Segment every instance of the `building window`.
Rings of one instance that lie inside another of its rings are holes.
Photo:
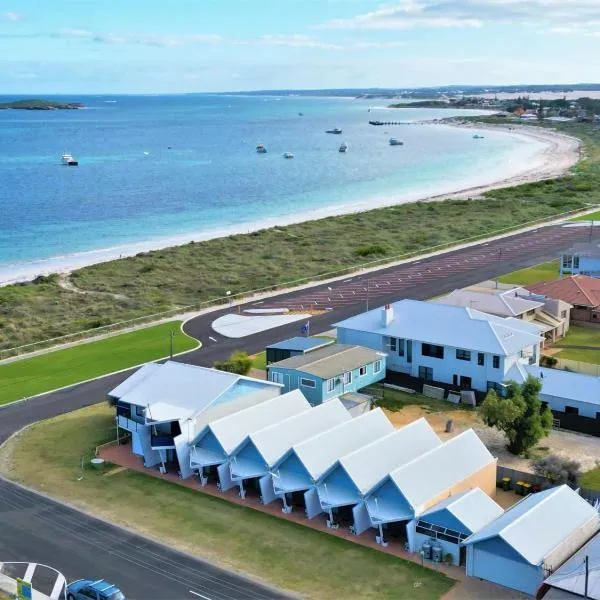
[[[487,390],[493,390],[499,395],[503,395],[505,391],[505,389],[503,385],[497,382],[489,381],[487,381]]]
[[[366,366],[361,366],[359,370],[359,376],[365,376],[367,373],[367,366],[365,365]]]
[[[381,370],[381,361],[379,360],[374,362],[374,373],[379,373]]]
[[[398,341],[398,355],[400,356],[404,356],[405,354],[405,339],[399,338]]]
[[[347,385],[351,383],[352,381],[352,372],[350,371],[344,373],[343,378],[344,385]]]
[[[533,316],[535,313],[535,309],[533,309],[526,312],[527,316]]]
[[[459,360],[470,361],[471,359],[471,352],[467,350],[461,349],[456,349],[456,358]]]
[[[494,355],[493,358],[493,368],[500,368],[500,358],[498,355]]]
[[[485,364],[485,354],[483,353],[478,353],[478,357],[477,364],[480,366],[484,366]]]
[[[425,356],[434,358],[443,359],[444,357],[444,347],[442,346],[425,343],[422,343],[422,355]]]
[[[419,371],[418,369],[419,377],[420,378],[429,381],[433,381],[433,369],[429,367],[419,366]]]
[[[135,413],[137,417],[143,418],[144,416],[144,411],[145,411],[144,407],[140,406],[136,406],[135,409]]]
[[[397,342],[396,338],[389,338],[389,346],[391,351],[395,352],[397,347]]]
[[[566,310],[562,310],[560,314],[562,319],[566,319],[567,315],[567,311]]]
[[[571,268],[572,266],[572,256],[570,255],[564,255],[563,258],[562,265],[563,263],[563,268]]]
[[[283,374],[278,372],[271,371],[270,374],[270,380],[275,383],[282,384],[283,384]]]
[[[328,380],[327,381],[327,392],[332,392],[335,390],[336,384],[335,379],[330,379]]]
[[[573,259],[573,267],[574,269],[578,269],[579,267],[579,256],[575,256]]]
[[[300,381],[300,385],[304,387],[311,388],[315,388],[316,384],[314,380],[306,378],[301,378]]]
[[[565,411],[563,411],[567,414],[577,415],[579,414],[579,410],[577,407],[565,406]]]

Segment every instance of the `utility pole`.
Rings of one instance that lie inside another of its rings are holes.
[[[172,360],[173,356],[173,345],[174,331],[172,330],[170,330],[170,357]]]
[[[587,554],[585,557],[585,573],[584,594],[584,598],[588,598],[588,592],[589,570],[589,557]]]
[[[370,281],[371,280],[367,279],[366,298],[366,309],[368,312],[369,308],[369,287]]]

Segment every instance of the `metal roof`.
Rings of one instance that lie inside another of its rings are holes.
[[[563,255],[573,254],[577,254],[580,256],[587,256],[600,257],[600,244],[596,242],[579,242],[574,244],[571,248],[564,252],[563,251]]]
[[[314,481],[338,459],[342,456],[376,440],[381,438],[394,431],[394,427],[381,409],[377,408],[316,435],[294,446],[279,462],[283,463],[290,454],[295,453]]]
[[[481,530],[465,540],[464,544],[473,544],[499,536],[531,565],[540,565],[548,555],[577,530],[592,519],[599,519],[598,512],[576,492],[567,486],[563,485],[527,496]]]
[[[458,289],[444,296],[432,300],[432,302],[448,305],[473,308],[483,312],[489,313],[501,316],[510,317],[518,316],[529,311],[541,308],[544,303],[529,299],[523,298],[518,295],[520,288],[514,288],[514,290],[501,290],[499,293],[493,292],[474,291],[466,289]],[[522,293],[528,293],[524,289]]]
[[[491,454],[473,430],[469,429],[460,434],[441,445],[434,448],[422,455],[392,471],[389,476],[417,514],[424,510],[424,505],[429,501],[482,469],[496,460]]]
[[[363,494],[380,481],[392,470],[431,449],[441,445],[441,441],[428,423],[425,418],[421,418],[359,449],[340,458],[338,462],[345,470],[353,481],[359,491]]]
[[[235,399],[238,394],[232,389],[238,382],[243,383],[244,392],[252,393],[258,387],[282,387],[274,383],[245,377],[235,374],[173,361],[158,365],[144,379],[137,378],[137,383],[120,396],[119,401],[146,408],[146,419],[156,421],[170,421],[191,418],[215,402],[229,390],[231,399]],[[113,396],[117,390],[113,390],[109,395]]]
[[[452,306],[416,300],[404,299],[391,305],[393,317],[390,323],[385,326],[382,317],[383,308],[375,309],[336,323],[336,327],[419,341],[506,356],[514,355],[520,350],[541,342],[540,327],[519,319],[499,317],[466,307]]]
[[[349,413],[339,400],[334,399],[329,401],[262,429],[249,435],[247,440],[254,445],[264,459],[268,466],[274,465],[290,448],[306,439],[352,419]]]
[[[589,570],[587,592],[587,597],[594,600],[600,600],[600,534],[596,534],[590,541],[574,554],[545,580],[545,583],[555,588],[569,592],[578,596],[584,596],[585,588],[585,558],[588,557],[588,568]]]
[[[118,400],[125,394],[138,385],[145,379],[158,370],[161,366],[159,363],[147,363],[138,369],[118,386],[108,393],[108,396]]]
[[[274,349],[283,349],[297,351],[305,351],[312,350],[332,344],[335,341],[323,338],[299,337],[293,337],[267,346],[267,348]]]
[[[272,364],[266,368],[287,368],[314,375],[325,379],[329,379],[381,359],[384,355],[372,349],[352,345],[332,344],[323,348],[301,355],[294,356]]]
[[[419,516],[426,521],[427,517],[438,513],[442,511],[447,511],[451,514],[472,533],[476,532],[501,515],[505,511],[493,500],[478,487],[447,498],[432,507]]]
[[[250,434],[285,419],[309,410],[311,406],[300,390],[294,390],[285,394],[278,396],[209,423],[197,437],[194,443],[207,431],[211,430],[227,454],[231,453]]]

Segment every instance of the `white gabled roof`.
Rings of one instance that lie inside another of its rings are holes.
[[[272,466],[293,446],[304,440],[352,419],[351,415],[338,399],[334,399],[253,433],[248,436],[250,440],[261,454],[268,466]]]
[[[339,458],[363,446],[381,438],[394,431],[394,427],[381,409],[377,408],[371,411],[343,423],[295,445],[292,450],[298,457],[314,481]]]
[[[345,470],[361,493],[365,493],[373,486],[384,478],[390,471],[441,444],[440,440],[428,423],[425,418],[421,418],[341,458],[337,461]]]
[[[451,514],[471,532],[474,533],[478,531],[498,517],[503,514],[504,510],[490,497],[477,487],[447,498],[435,505],[419,516],[426,521],[427,517],[445,510]]]
[[[476,291],[468,289],[457,289],[446,295],[435,299],[431,302],[448,305],[472,308],[483,312],[501,316],[514,317],[522,314],[530,310],[534,310],[543,307],[543,303],[522,297],[518,295],[529,293],[521,288],[515,288],[511,290],[503,290],[498,293],[494,291]]]
[[[389,477],[395,484],[412,507],[416,514],[420,513],[427,502],[443,493],[495,461],[493,457],[473,430],[469,429],[446,442],[396,469],[390,473]]]
[[[278,396],[209,423],[206,429],[211,430],[227,454],[231,453],[247,436],[268,426],[311,409],[311,406],[300,390],[294,390],[285,394]]]
[[[120,399],[124,395],[160,368],[160,363],[147,363],[137,370],[109,393],[108,396],[116,399]]]
[[[391,304],[393,311],[393,318],[387,327],[383,325],[381,314],[383,308],[378,308],[347,319],[335,324],[336,327],[407,339],[505,356],[513,355],[522,349],[541,342],[541,327],[519,319],[499,317],[465,307],[447,305],[415,300],[405,299]]]
[[[576,492],[567,486],[564,485],[529,495],[481,530],[465,540],[464,544],[473,544],[499,536],[531,565],[540,565],[548,555],[577,530],[593,518],[599,519],[598,512]]]

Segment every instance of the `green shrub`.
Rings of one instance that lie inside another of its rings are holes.
[[[356,249],[354,252],[355,255],[361,257],[366,257],[380,255],[386,255],[386,249],[382,245],[378,244],[373,244],[368,246],[362,246]]]

